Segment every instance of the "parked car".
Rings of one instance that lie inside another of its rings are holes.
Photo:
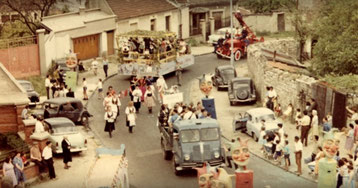
[[[215,68],[215,72],[212,78],[213,85],[219,90],[222,88],[227,88],[230,80],[237,77],[237,75],[236,71],[234,67],[229,65],[223,65]]]
[[[55,118],[49,118],[44,120],[45,124],[48,128],[50,134],[49,139],[52,143],[52,150],[53,152],[58,154],[63,152],[62,149],[61,144],[64,136],[67,136],[69,143],[70,141],[71,147],[70,151],[73,152],[79,152],[87,150],[87,139],[78,131],[76,126],[75,125],[70,119],[63,117],[57,117]]]
[[[216,45],[218,40],[221,39],[219,38],[225,39],[225,35],[227,30],[230,34],[231,32],[231,28],[229,27],[224,27],[226,28],[221,28],[217,30],[214,34],[209,35],[209,40],[207,42],[213,45]],[[237,33],[236,28],[233,28],[233,33]]]
[[[235,115],[233,122],[234,133],[235,132],[240,131],[245,132],[249,135],[252,136],[255,141],[258,141],[262,125],[262,120],[266,120],[264,124],[266,133],[267,134],[271,137],[272,137],[274,131],[278,130],[278,124],[283,123],[277,119],[273,111],[269,109],[264,107],[259,107],[261,108],[255,108],[248,110],[243,114],[240,113]]]
[[[221,138],[220,127],[218,123],[215,119],[197,119],[195,120],[182,120],[175,122],[172,128],[167,127],[163,125],[158,125],[161,136],[161,146],[163,151],[164,159],[169,160],[173,159],[174,171],[176,175],[179,175],[181,171],[203,166],[206,161],[212,166],[222,165],[225,161],[225,152],[221,145]]]
[[[63,97],[64,98],[54,98],[44,101],[43,105],[43,109],[39,111],[35,111],[34,114],[35,116],[40,115],[44,116],[45,107],[48,106],[48,111],[49,117],[47,118],[60,117],[65,117],[69,119],[73,122],[75,123],[79,123],[85,126],[88,126],[88,120],[91,116],[90,114],[79,99]],[[65,111],[63,106],[68,104],[66,103],[70,103],[70,104],[73,108],[73,110],[69,111]]]
[[[35,91],[33,86],[32,83],[26,80],[18,80],[18,83],[24,88],[27,93],[29,100],[33,103],[39,102],[40,101],[39,96],[39,94]]]
[[[230,80],[228,87],[228,95],[230,103],[230,105],[233,105],[238,102],[255,102],[256,100],[256,91],[255,87],[251,78],[245,77],[237,77],[239,78],[234,78]]]

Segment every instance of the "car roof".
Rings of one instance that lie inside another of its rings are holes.
[[[24,83],[26,84],[30,84],[32,83],[26,80],[17,80],[20,84]]]
[[[241,81],[251,81],[252,79],[248,77],[238,77],[234,78],[231,80],[232,82]]]
[[[221,65],[223,66],[219,66],[216,68],[220,70],[227,69],[234,69],[234,67],[230,65]]]
[[[65,117],[56,117],[52,118],[49,118],[44,120],[44,121],[52,126],[62,125],[65,124],[69,124],[74,125],[74,123],[69,119]]]
[[[254,116],[258,116],[270,114],[274,114],[274,112],[270,109],[265,107],[261,107],[259,108],[255,108],[245,111],[248,113]]]
[[[81,102],[80,100],[75,98],[69,97],[58,97],[60,98],[55,98],[49,99],[43,102],[47,103],[58,104],[63,104],[68,102],[72,103],[73,102]]]
[[[181,120],[174,123],[174,128],[178,130],[178,131],[183,130],[195,129],[202,128],[219,128],[219,124],[218,124],[217,120],[210,118],[206,118],[204,119],[184,120]]]

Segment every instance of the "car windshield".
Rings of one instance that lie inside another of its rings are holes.
[[[69,123],[67,124],[56,125],[52,127],[53,133],[71,133],[76,132],[75,126],[73,126],[73,125]]]
[[[31,84],[29,83],[21,83],[21,85],[26,91],[30,91],[34,89],[33,88]]]
[[[219,132],[217,128],[204,128],[206,129],[201,129],[201,140],[204,141],[208,141],[217,140],[219,137]]]
[[[275,118],[274,114],[265,114],[267,115],[263,115],[259,117],[260,122],[263,120],[267,121],[271,121],[276,119]]]
[[[182,143],[192,142],[196,142],[200,141],[200,137],[199,130],[195,129],[196,130],[185,130],[181,131],[181,135]]]

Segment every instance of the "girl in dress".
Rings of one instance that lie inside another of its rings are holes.
[[[106,112],[104,116],[104,119],[106,122],[104,131],[109,133],[109,136],[111,139],[112,135],[112,131],[115,130],[114,122],[116,117],[114,116],[116,116],[111,109],[110,105],[109,107],[108,105]]]
[[[315,136],[319,136],[319,132],[318,119],[317,111],[316,110],[312,110],[312,114],[313,116],[311,121],[312,133],[312,137],[314,138]]]
[[[128,104],[128,105],[125,110],[126,116],[126,124],[129,129],[129,132],[132,133],[133,129],[133,128],[136,124],[135,119],[136,121],[136,107],[135,109],[134,104],[131,100]]]
[[[152,113],[152,109],[155,105],[155,97],[153,92],[151,86],[148,86],[146,91],[144,95],[144,98],[146,105],[148,108],[149,113]]]

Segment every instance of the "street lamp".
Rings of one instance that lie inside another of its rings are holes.
[[[232,0],[230,0],[230,18],[231,36],[230,34],[231,38],[231,45],[230,52],[231,50],[230,59],[231,66],[234,66],[234,62],[233,49],[233,9]]]

